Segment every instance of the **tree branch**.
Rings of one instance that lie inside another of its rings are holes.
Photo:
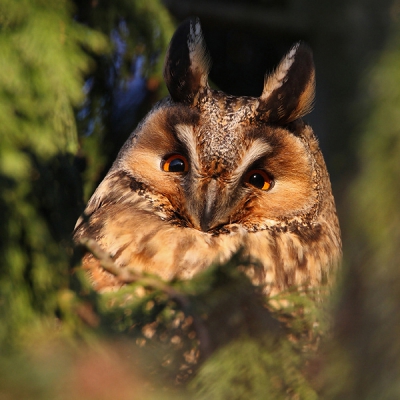
[[[207,329],[203,322],[203,320],[190,310],[191,306],[190,301],[187,296],[179,292],[174,288],[159,278],[154,276],[146,276],[132,271],[126,268],[118,268],[111,256],[105,251],[101,247],[94,239],[85,237],[79,240],[79,244],[87,248],[100,263],[100,266],[106,271],[112,274],[123,284],[138,283],[144,287],[158,290],[166,294],[169,298],[177,303],[185,313],[192,316],[194,328],[197,334],[200,344],[200,352],[204,358],[208,357],[211,353],[210,340]]]

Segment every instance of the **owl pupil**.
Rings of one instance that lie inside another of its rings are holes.
[[[250,176],[248,181],[249,183],[257,188],[262,189],[264,186],[265,181],[264,177],[260,174],[259,173],[255,173]]]
[[[172,172],[184,172],[185,170],[185,165],[184,161],[178,158],[176,158],[169,163],[169,171]]]

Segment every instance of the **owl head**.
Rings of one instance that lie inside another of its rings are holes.
[[[178,28],[171,41],[165,61],[164,76],[171,97],[161,102],[149,115],[123,149],[116,164],[153,191],[161,193],[171,204],[180,223],[205,232],[212,232],[232,223],[241,223],[249,227],[277,220],[294,218],[309,213],[312,219],[318,200],[318,193],[321,189],[316,181],[317,167],[310,141],[310,129],[301,121],[301,117],[310,112],[314,98],[315,76],[312,55],[308,47],[299,43],[292,48],[273,73],[267,76],[260,97],[235,97],[210,88],[208,78],[210,63],[198,20],[189,20]]]
[[[181,25],[173,36],[165,59],[164,76],[170,96],[157,104],[127,140],[111,169],[90,200],[85,211],[88,218],[77,223],[75,238],[89,236],[99,241],[120,267],[131,266],[137,269],[157,273],[164,277],[180,276],[189,277],[215,260],[224,261],[242,246],[247,247],[249,254],[263,262],[265,280],[279,289],[307,281],[320,283],[340,256],[340,233],[327,170],[313,131],[302,119],[312,109],[315,87],[315,73],[311,50],[306,45],[299,43],[295,44],[272,73],[267,75],[259,97],[232,96],[210,88],[208,81],[210,63],[198,19],[190,19]],[[90,266],[93,260],[89,258],[87,269],[97,270]]]

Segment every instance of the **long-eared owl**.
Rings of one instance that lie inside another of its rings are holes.
[[[272,73],[266,76],[260,97],[232,96],[210,88],[208,78],[210,64],[199,21],[191,19],[182,24],[173,36],[165,59],[164,76],[170,96],[156,104],[127,140],[112,167],[87,204],[84,218],[79,219],[73,236],[77,242],[84,237],[92,238],[111,256],[117,268],[156,274],[167,280],[177,277],[186,280],[216,262],[224,262],[240,249],[261,265],[256,281],[265,285],[265,293],[274,294],[293,286],[318,286],[329,282],[339,262],[341,254],[340,232],[328,173],[313,129],[301,119],[312,109],[315,87],[315,71],[310,49],[302,43],[295,44]],[[122,285],[114,276],[105,271],[95,257],[89,253],[84,256],[83,263],[97,291],[114,290]]]

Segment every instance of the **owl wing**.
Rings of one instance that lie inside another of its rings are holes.
[[[110,173],[99,186],[89,202],[84,214],[78,222],[74,232],[74,241],[79,242],[86,238],[93,239],[112,259],[118,269],[128,269],[137,273],[147,273],[156,274],[167,281],[176,277],[187,279],[210,266],[214,262],[225,262],[240,248],[247,233],[244,229],[238,227],[225,235],[213,236],[195,229],[190,229],[180,225],[168,200],[137,181],[126,172],[115,170]],[[90,252],[83,257],[83,268],[87,271],[94,288],[99,291],[118,289],[123,285],[115,276],[104,269],[99,260]]]

